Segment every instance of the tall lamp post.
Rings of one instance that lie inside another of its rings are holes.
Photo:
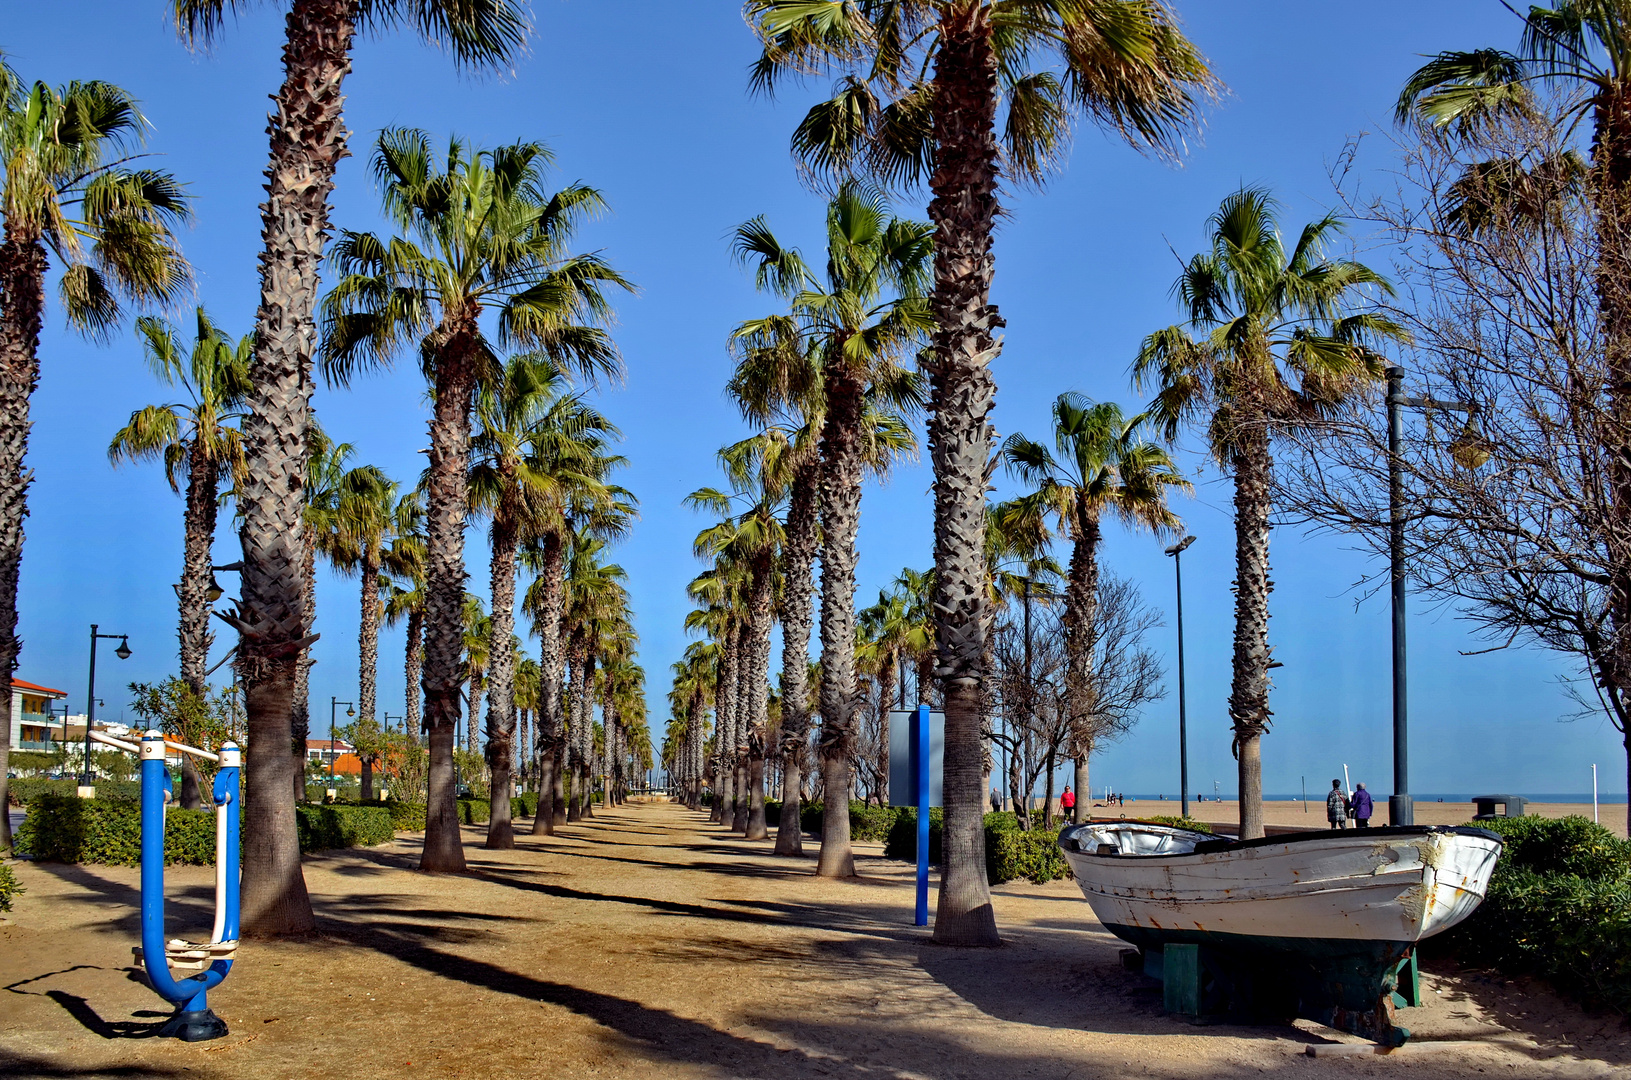
[[[1189,815],[1187,756],[1187,728],[1185,682],[1185,664],[1182,601],[1181,566],[1181,553],[1198,539],[1192,535],[1187,535],[1179,542],[1165,549],[1165,554],[1174,559],[1177,603],[1178,673],[1181,813],[1186,819]]]
[[[103,634],[98,632],[98,624],[90,624],[90,652],[88,685],[87,726],[84,754],[84,770],[81,781],[81,788],[90,788],[93,784],[90,732],[94,726],[96,702],[95,687],[97,644],[98,639],[118,639],[121,643],[114,653],[121,660],[128,659],[132,652],[128,646],[128,635],[118,634]]]
[[[1410,408],[1424,412],[1443,411],[1464,413],[1468,419],[1462,433],[1448,445],[1452,459],[1467,469],[1480,468],[1491,456],[1473,425],[1479,407],[1474,403],[1438,400],[1426,397],[1406,397],[1403,392],[1404,368],[1390,365],[1387,374],[1389,501],[1389,536],[1392,646],[1393,792],[1389,797],[1389,825],[1413,825],[1413,803],[1408,784],[1408,726],[1405,565],[1402,449],[1403,445],[1403,409]]]
[[[329,788],[334,790],[334,781],[336,749],[336,716],[337,704],[340,704],[335,697],[331,696],[331,743],[329,763]],[[355,717],[354,702],[343,702],[348,705],[347,717]]]

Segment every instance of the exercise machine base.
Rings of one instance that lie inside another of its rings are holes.
[[[193,1011],[178,1011],[158,1032],[158,1036],[178,1038],[186,1042],[198,1042],[216,1039],[229,1034],[227,1025],[209,1009]]]

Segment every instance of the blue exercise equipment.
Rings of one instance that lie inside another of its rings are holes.
[[[226,1024],[208,1008],[206,993],[221,983],[231,969],[239,935],[240,897],[240,781],[241,751],[234,741],[225,742],[216,754],[168,740],[157,729],[144,732],[139,746],[93,731],[94,740],[139,755],[141,772],[141,946],[133,950],[144,966],[150,988],[178,1008],[157,1034],[195,1043],[227,1035]],[[218,762],[219,766],[212,791],[216,809],[215,912],[211,938],[206,944],[164,939],[164,855],[165,815],[174,793],[166,759],[168,749]],[[177,978],[175,971],[197,973]]]

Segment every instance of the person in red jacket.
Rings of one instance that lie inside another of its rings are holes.
[[[1076,802],[1076,798],[1071,788],[1067,785],[1063,792],[1061,799],[1061,805],[1063,816],[1073,819],[1073,812]]]

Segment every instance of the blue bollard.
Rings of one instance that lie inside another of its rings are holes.
[[[182,963],[210,961],[207,970],[178,981],[171,972],[164,934],[164,862],[165,806],[169,787],[165,741],[160,731],[150,730],[141,738],[141,887],[142,957],[151,988],[179,1008],[158,1034],[194,1043],[227,1035],[227,1026],[208,1008],[206,993],[221,983],[232,967],[231,955],[239,934],[239,845],[240,827],[239,782],[241,752],[234,742],[222,744],[212,797],[217,808],[216,917],[210,944],[179,947],[174,958]]]

